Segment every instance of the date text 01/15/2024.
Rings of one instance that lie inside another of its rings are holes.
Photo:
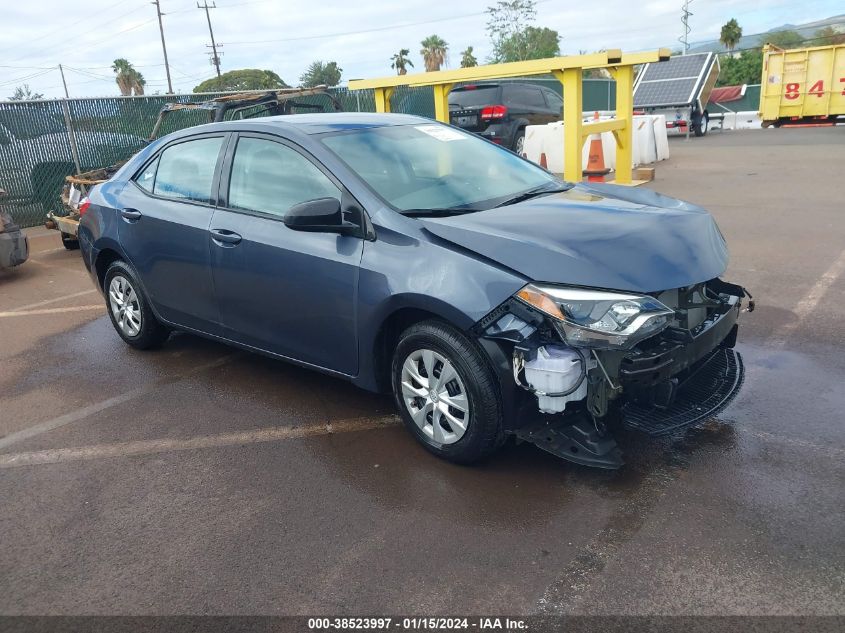
[[[367,630],[371,631],[408,630],[426,630],[430,631],[451,630],[467,630],[471,629],[486,630],[525,630],[527,626],[524,620],[517,618],[485,617],[468,618],[464,617],[403,617],[399,618],[385,617],[353,617],[331,618],[308,618],[308,630]]]

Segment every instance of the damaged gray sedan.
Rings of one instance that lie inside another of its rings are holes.
[[[432,453],[455,462],[471,462],[491,454],[511,435],[578,464],[617,469],[624,462],[613,433],[623,425],[652,435],[671,433],[703,421],[722,410],[738,392],[743,376],[742,358],[733,350],[746,290],[721,279],[728,261],[726,244],[712,217],[704,209],[648,191],[608,185],[572,185],[510,152],[458,129],[407,115],[341,113],[291,116],[199,126],[162,138],[138,153],[109,181],[93,189],[79,232],[83,260],[104,295],[115,330],[128,344],[141,349],[160,346],[174,328],[189,331],[337,376],[370,390],[391,391],[408,430]]]

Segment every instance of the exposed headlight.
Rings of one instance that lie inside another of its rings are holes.
[[[528,284],[515,295],[518,299],[550,316],[556,328],[567,344],[578,347],[605,348],[630,348],[640,341],[661,331],[669,324],[674,311],[652,297],[648,296],[537,284]]]

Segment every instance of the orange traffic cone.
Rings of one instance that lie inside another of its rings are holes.
[[[547,159],[546,155],[543,151],[540,155],[539,165],[544,168],[548,168]]]
[[[589,182],[604,182],[604,176],[610,172],[610,169],[605,167],[602,141],[600,132],[590,136],[590,147],[587,168],[582,172]],[[594,114],[594,120],[599,120],[599,114],[597,110]]]

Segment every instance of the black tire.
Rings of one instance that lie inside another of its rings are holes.
[[[457,463],[469,463],[480,460],[494,452],[503,443],[501,394],[493,371],[480,349],[456,329],[444,323],[432,320],[415,324],[402,333],[394,353],[391,369],[391,381],[396,405],[405,424],[409,430],[427,450],[441,458]],[[402,389],[402,366],[411,354],[423,349],[432,350],[444,357],[452,364],[465,388],[469,408],[466,429],[462,437],[453,443],[439,443],[421,429],[415,422],[404,399]]]
[[[66,233],[61,233],[62,243],[65,249],[70,250],[79,250],[80,246],[78,239],[75,237]]]
[[[104,292],[108,314],[117,333],[126,343],[137,349],[144,350],[161,346],[169,338],[170,330],[158,321],[151,309],[148,299],[144,293],[135,273],[129,265],[121,260],[117,260],[108,267],[104,279]],[[110,288],[113,280],[119,276],[126,280],[135,294],[140,315],[140,325],[136,334],[131,335],[124,331],[118,323],[110,298]]]
[[[706,135],[708,130],[709,124],[709,115],[705,112],[698,117],[693,127],[693,131],[696,137],[701,137]]]
[[[522,156],[524,149],[525,128],[520,128],[514,138],[512,150],[519,155]]]

